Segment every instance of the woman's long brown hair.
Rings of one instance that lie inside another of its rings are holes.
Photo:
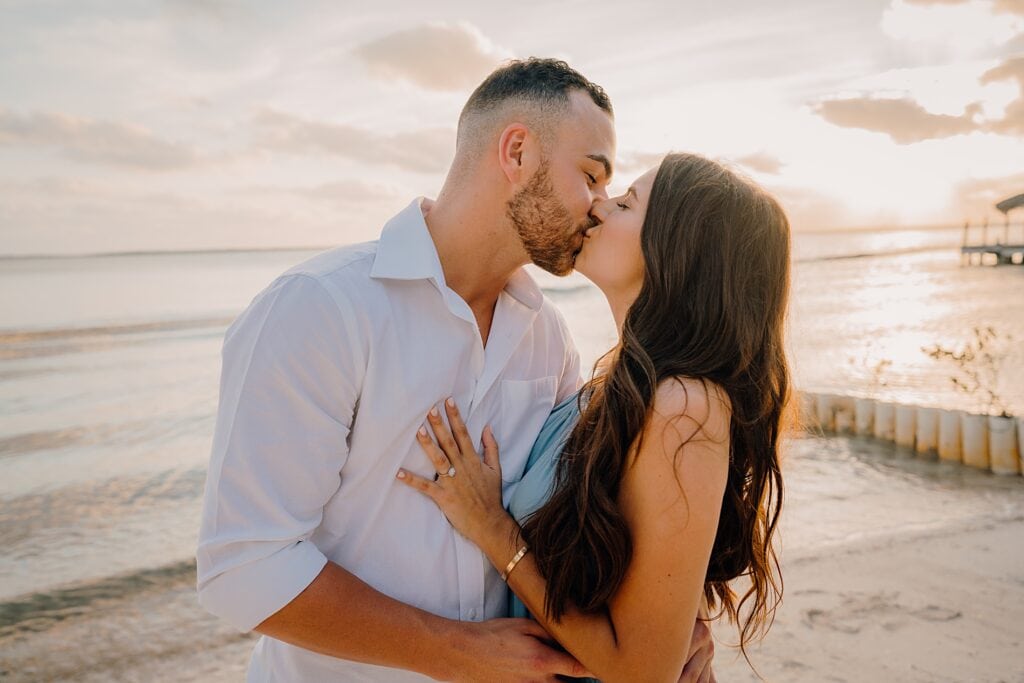
[[[782,209],[770,195],[716,162],[691,154],[670,154],[661,162],[651,193],[641,234],[645,271],[641,291],[625,317],[619,345],[610,352],[607,372],[593,377],[580,392],[581,417],[568,438],[558,465],[552,497],[524,524],[523,533],[547,582],[546,611],[558,620],[571,604],[586,612],[603,612],[622,580],[632,556],[631,533],[618,505],[620,485],[629,456],[643,432],[659,382],[682,376],[717,385],[727,394],[731,407],[729,474],[703,592],[711,606],[740,626],[740,647],[767,632],[783,590],[773,542],[782,502],[783,485],[779,463],[779,439],[790,387],[783,341],[789,286],[789,223]],[[742,575],[749,579],[749,588],[739,597],[729,583]]]

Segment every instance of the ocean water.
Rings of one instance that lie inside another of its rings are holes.
[[[276,251],[138,255],[0,260],[0,588],[0,677],[23,680],[106,679],[226,680],[240,677],[249,641],[203,615],[192,595],[196,530],[216,407],[221,338],[227,325],[266,283],[313,252]],[[994,328],[998,342],[991,383],[1011,411],[1024,414],[1024,267],[966,267],[958,259],[959,230],[798,234],[795,239],[789,346],[796,384],[802,388],[977,410],[985,407],[979,397],[958,392],[950,379],[957,371],[920,350],[935,343],[955,348],[969,341],[976,327]],[[790,501],[783,528],[788,553],[912,525],[939,525],[974,516],[1021,513],[1023,482],[936,464],[894,459],[884,447],[856,440],[795,438],[786,446]],[[587,367],[615,341],[611,317],[599,292],[579,276],[562,279],[536,273],[544,289],[565,314]],[[160,670],[162,660],[180,663]]]

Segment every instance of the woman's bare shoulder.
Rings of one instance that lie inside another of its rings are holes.
[[[635,534],[653,534],[659,538],[667,538],[682,532],[695,518],[713,530],[729,473],[730,433],[730,413],[728,400],[724,392],[714,384],[696,379],[680,377],[667,379],[659,384],[631,465],[625,472],[620,502]]]
[[[677,432],[681,442],[695,439],[717,441],[728,440],[731,412],[731,405],[727,394],[719,385],[706,379],[678,376],[662,379],[656,390],[647,430],[664,431],[671,427],[673,432]]]

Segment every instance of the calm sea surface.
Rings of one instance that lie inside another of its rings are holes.
[[[150,655],[157,659],[233,643],[239,638],[201,619],[191,593],[195,537],[216,406],[221,338],[228,323],[275,276],[313,253],[281,251],[0,260],[0,677],[60,679],[84,668],[102,672],[140,666],[136,634],[159,633]],[[971,339],[974,327],[992,327],[998,335],[991,384],[1012,412],[1024,414],[1024,267],[963,267],[958,258],[959,231],[891,231],[797,235],[789,342],[796,384],[805,389],[871,395],[923,404],[981,409],[978,397],[956,392],[950,379],[956,369],[928,357],[921,348],[937,343],[956,348]],[[1021,508],[1020,483],[928,463],[895,466],[872,445],[849,440],[797,439],[788,446],[792,511],[785,520],[786,545],[795,552],[904,524],[933,524]],[[615,341],[611,318],[599,292],[578,276],[560,280],[541,273],[536,276],[567,319],[587,365]],[[228,665],[210,658],[188,666],[201,667],[177,679],[212,679]],[[886,503],[895,496],[906,501],[897,514]],[[45,654],[55,647],[66,655],[58,664]]]

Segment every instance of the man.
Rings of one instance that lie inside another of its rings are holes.
[[[498,68],[471,96],[460,117],[455,160],[436,202],[419,198],[388,223],[378,241],[333,250],[291,270],[262,292],[226,333],[221,395],[197,555],[199,599],[206,608],[240,628],[262,633],[250,663],[249,680],[299,681],[552,680],[555,674],[583,676],[581,664],[546,643],[546,634],[534,622],[503,618],[508,590],[479,550],[455,532],[430,501],[394,481],[399,467],[426,474],[434,471],[413,437],[427,411],[447,395],[457,399],[475,441],[488,424],[501,444],[506,497],[520,478],[532,443],[552,406],[580,386],[579,359],[561,316],[521,267],[531,261],[555,274],[568,274],[591,221],[591,205],[605,197],[616,147],[611,106],[605,92],[560,61],[532,59]],[[698,672],[711,655],[708,647],[698,647],[692,666]]]

